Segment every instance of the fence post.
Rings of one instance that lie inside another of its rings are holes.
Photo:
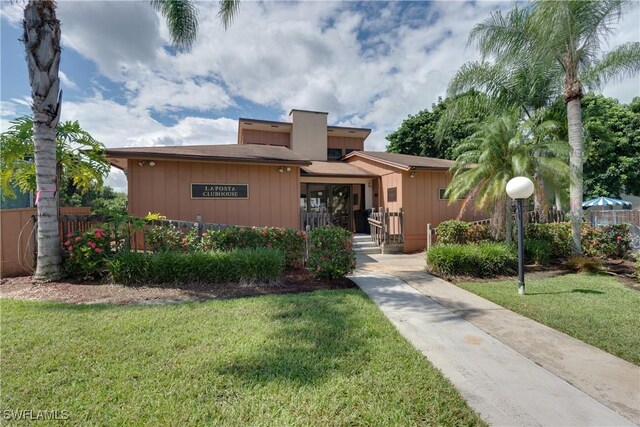
[[[431,227],[431,223],[428,223],[427,226],[427,251],[430,249],[431,245],[431,233],[432,235]]]
[[[400,234],[399,239],[400,239],[399,243],[404,243],[404,235],[403,216],[403,210],[402,206],[399,210],[398,216],[399,234]]]
[[[201,214],[197,214],[196,217],[196,219],[194,225],[197,229],[197,234],[199,238],[201,238],[204,230],[204,225],[202,221],[202,217]]]

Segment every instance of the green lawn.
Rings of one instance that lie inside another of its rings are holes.
[[[627,288],[616,279],[610,276],[581,274],[570,274],[541,280],[526,280],[526,291],[527,295],[523,297],[517,294],[517,281],[504,281],[488,283],[463,283],[458,285],[464,288],[509,309],[563,332],[633,363],[640,364],[640,292]]]
[[[359,290],[339,290],[280,296],[273,296],[159,306],[70,305],[1,300],[1,414],[6,410],[65,410],[69,415],[68,424],[122,425],[127,424],[168,425],[216,424],[237,425],[483,425],[482,421],[466,404],[448,381],[401,337],[372,302]]]

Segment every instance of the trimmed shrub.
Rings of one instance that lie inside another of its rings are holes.
[[[66,234],[63,244],[63,267],[66,273],[70,276],[83,279],[99,278],[106,273],[106,262],[109,255],[110,247],[110,238],[103,228],[97,227],[85,231],[81,230]]]
[[[550,243],[544,240],[528,239],[524,241],[524,248],[525,260],[528,264],[532,262],[540,265],[548,265],[550,261],[552,250]]]
[[[198,282],[209,283],[221,283],[245,281],[255,282],[262,282],[281,279],[284,267],[284,255],[278,250],[263,248],[247,248],[224,252],[200,252],[188,253],[164,252],[151,254],[139,253],[120,253],[109,262],[109,269],[113,282],[125,285],[154,284],[178,284]]]
[[[561,223],[556,223],[540,224],[530,223],[525,225],[525,240],[534,240],[547,242],[550,247],[550,258],[555,259],[567,259],[571,253],[571,225],[568,221]]]
[[[352,234],[343,228],[332,226],[314,228],[309,233],[308,266],[310,271],[317,277],[332,279],[343,277],[353,271],[356,265],[355,254],[352,248]]]
[[[487,225],[481,224],[473,224],[469,222],[454,220],[440,222],[437,229],[437,240],[438,244],[457,244],[478,243],[491,240],[491,230]]]
[[[267,248],[278,249],[284,254],[285,260],[285,264],[287,268],[301,268],[303,265],[303,258],[306,234],[302,231],[288,228],[268,227],[230,227],[223,230],[214,230],[203,233],[201,244],[203,250],[228,251],[238,248]]]
[[[459,276],[490,277],[498,275],[504,275],[513,274],[517,267],[517,255],[513,246],[500,243],[482,243],[478,245],[469,245],[439,244],[432,247],[426,254],[427,267],[431,271],[444,277]]]
[[[599,247],[600,256],[611,258],[624,258],[632,251],[630,231],[628,224],[612,224],[602,228],[602,233],[600,238]]]

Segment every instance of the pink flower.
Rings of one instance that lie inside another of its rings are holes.
[[[92,248],[95,248],[96,246],[97,245],[93,242],[88,242],[88,246]]]
[[[73,237],[73,233],[68,233],[66,237],[69,238]]]
[[[64,245],[67,246],[71,245],[71,242],[70,241],[66,241],[65,240]]]
[[[98,248],[96,248],[94,249],[96,253],[102,253],[102,249]]]
[[[100,232],[96,232],[95,234],[95,238],[99,239],[103,237],[103,234]]]
[[[187,239],[186,238],[182,238],[181,242],[182,240],[182,243],[187,243]]]
[[[623,239],[622,238],[621,236],[617,236],[617,240],[619,241]]]
[[[78,237],[76,237],[75,241],[78,242],[82,239],[81,238],[79,235]]]
[[[68,249],[69,251],[73,250],[73,246],[69,246]]]

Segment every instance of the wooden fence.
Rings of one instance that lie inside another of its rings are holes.
[[[373,209],[368,219],[371,229],[371,235],[372,239],[377,245],[386,244],[399,244],[404,242],[404,217],[403,210],[401,207],[398,212],[390,212],[388,208],[373,208]]]
[[[302,230],[309,230],[315,228],[332,224],[333,220],[331,213],[327,211],[317,212],[312,212],[300,211],[300,225]]]
[[[35,264],[36,236],[35,220],[37,212],[36,208],[23,208],[19,209],[6,209],[0,210],[0,233],[1,237],[0,252],[0,277],[8,277],[33,274]],[[71,214],[78,215],[89,214],[89,208],[83,207],[64,207],[60,209],[60,215],[65,216]]]
[[[597,226],[603,226],[613,224],[625,223],[640,226],[640,210],[633,211],[631,210],[591,210],[587,215],[592,225]]]

